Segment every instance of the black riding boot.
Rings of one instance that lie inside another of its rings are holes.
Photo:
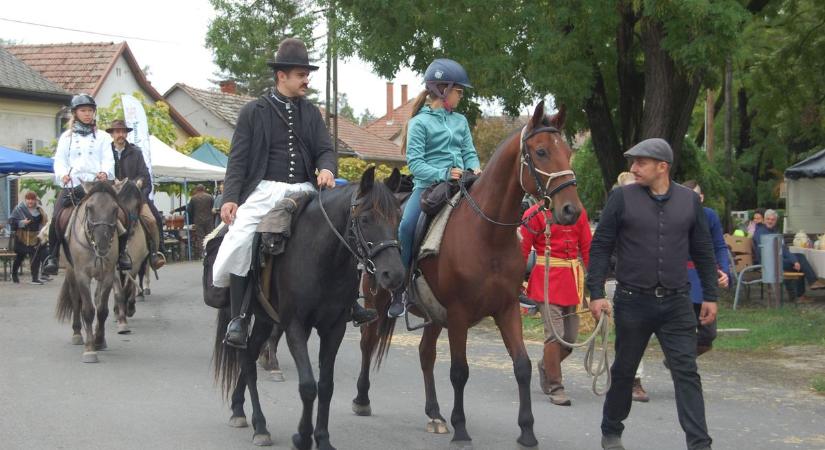
[[[127,237],[126,239],[127,234],[123,234],[125,235],[119,237],[118,242],[118,250],[119,254],[118,257],[117,266],[118,270],[124,271],[128,271],[132,269],[132,262],[130,257],[126,249],[128,242]]]
[[[245,297],[249,282],[247,277],[243,277],[232,274],[230,276],[230,309],[232,318],[227,327],[226,334],[224,340],[224,344],[240,349],[245,349],[247,345],[248,329],[248,321],[246,315],[246,311],[242,311]]]
[[[408,305],[407,302],[406,287],[401,287],[392,293],[392,300],[387,313],[389,318],[395,318],[405,316]]]
[[[361,326],[377,320],[377,313],[375,309],[369,309],[362,306],[357,300],[353,306],[351,310],[351,316],[356,326]]]
[[[49,250],[42,268],[42,274],[47,275],[56,275],[58,272],[59,258],[60,244],[54,222],[57,219],[53,219],[52,223],[49,230]]]

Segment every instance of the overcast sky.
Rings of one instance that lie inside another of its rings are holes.
[[[204,47],[204,39],[208,25],[214,13],[208,0],[146,0],[134,1],[112,0],[88,0],[73,2],[50,0],[31,0],[15,3],[13,8],[7,7],[0,9],[0,18],[86,31],[80,32],[11,22],[0,19],[0,38],[24,44],[43,44],[47,43],[127,41],[141,67],[149,65],[150,70],[149,81],[162,94],[175,83],[180,82],[199,88],[214,88],[210,82],[217,70],[210,50]],[[386,112],[386,80],[375,75],[365,62],[357,60],[339,61],[339,91],[347,94],[350,104],[358,117],[368,108],[377,118]],[[410,84],[409,95],[414,96],[423,86],[418,75],[404,68],[395,78],[395,106],[400,105],[400,84]],[[323,99],[325,69],[323,65],[311,82],[311,86],[320,91]]]

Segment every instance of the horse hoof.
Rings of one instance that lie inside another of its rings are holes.
[[[473,446],[472,441],[451,441],[449,447],[450,450],[472,450]]]
[[[352,409],[354,413],[358,416],[371,416],[371,404],[364,405],[360,405],[353,401],[352,405]]]
[[[243,428],[248,427],[248,424],[245,416],[234,416],[236,417],[231,417],[229,421],[229,426],[236,428]]]
[[[120,334],[127,334],[131,333],[131,330],[129,329],[128,325],[124,323],[125,324],[118,324],[117,327],[117,333]]]
[[[312,446],[312,440],[311,438],[304,440],[299,433],[295,433],[292,437],[292,450],[310,450]]]
[[[539,448],[537,439],[535,437],[532,432],[525,435],[520,436],[517,440],[517,450],[536,450]]]
[[[82,356],[82,362],[85,363],[98,363],[99,361],[97,354],[97,352],[84,352]]]
[[[136,301],[139,302],[145,302],[145,298],[144,295],[139,295],[136,297]]]
[[[151,295],[151,289],[147,288],[148,289],[144,289],[143,294],[149,296],[147,295]]]
[[[71,339],[71,344],[74,345],[83,345],[84,343],[83,339],[81,335],[73,335]]]
[[[108,347],[106,342],[105,340],[103,341],[95,344],[95,350],[99,350],[98,351],[102,350],[106,350]]]
[[[426,430],[428,433],[439,434],[445,434],[449,433],[449,429],[443,419],[431,419],[426,426]]]
[[[272,446],[273,444],[270,434],[255,434],[253,437],[253,444],[257,446]]]
[[[131,303],[127,306],[126,315],[129,318],[133,317],[136,311],[134,303]]]
[[[277,382],[283,382],[285,381],[285,377],[282,371],[280,370],[273,370],[271,371],[270,372],[272,381]]]

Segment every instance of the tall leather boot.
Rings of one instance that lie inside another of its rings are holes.
[[[242,311],[242,307],[244,302],[244,298],[247,294],[247,290],[249,283],[249,278],[230,274],[230,309],[232,318],[227,327],[224,343],[232,347],[243,349],[247,348],[248,328],[248,321],[246,315],[246,311]]]
[[[132,269],[132,262],[130,257],[126,248],[128,244],[127,234],[118,237],[118,255],[117,266],[118,270],[123,271],[128,271]]]
[[[49,229],[48,242],[49,250],[42,268],[42,273],[45,275],[55,275],[58,273],[59,257],[60,243],[58,238],[58,234],[55,223],[57,219],[54,217]]]
[[[570,406],[572,402],[566,395],[562,381],[561,362],[563,353],[567,353],[561,346],[560,342],[555,342],[546,343],[544,347],[544,355],[543,359],[546,385],[550,402],[556,405],[565,406]]]

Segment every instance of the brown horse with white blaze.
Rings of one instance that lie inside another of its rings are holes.
[[[530,388],[531,363],[523,341],[518,292],[524,276],[525,264],[519,249],[516,228],[520,224],[521,202],[525,192],[552,202],[553,218],[563,224],[575,224],[582,209],[575,186],[575,176],[570,168],[571,150],[561,134],[565,118],[564,106],[552,117],[545,117],[543,102],[538,105],[526,126],[501,144],[474,185],[469,196],[465,195],[453,211],[446,226],[439,254],[420,260],[418,267],[438,301],[446,310],[446,324],[435,322],[425,328],[419,348],[426,393],[425,412],[429,419],[426,430],[442,434],[448,431],[437,400],[433,372],[436,355],[436,342],[444,326],[448,329],[451,358],[450,378],[454,391],[454,404],[451,421],[454,428],[453,445],[464,448],[471,447],[471,439],[466,428],[464,406],[464,389],[469,377],[466,349],[468,329],[488,316],[493,317],[512,361],[520,399],[518,422],[521,432],[517,443],[529,449],[538,445],[533,429]],[[371,358],[377,354],[376,367],[380,364],[390,345],[395,319],[385,318],[391,294],[379,288],[374,295],[365,287],[367,303],[377,306],[380,321],[362,329],[362,363],[357,396],[353,401],[353,410],[360,415],[369,415],[371,411],[368,393]],[[421,316],[421,310],[416,307],[411,312]]]

